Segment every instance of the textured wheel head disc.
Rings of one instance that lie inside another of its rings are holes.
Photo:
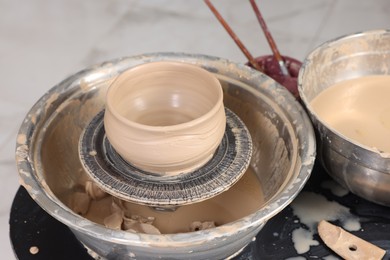
[[[124,200],[159,208],[174,207],[206,200],[225,191],[238,181],[248,168],[252,152],[252,144],[249,132],[240,118],[231,111],[225,107],[226,117],[226,129],[222,140],[213,157],[202,167],[192,172],[168,177],[157,176],[135,167],[123,159],[113,148],[106,137],[103,123],[104,110],[94,117],[81,136],[79,147],[79,152],[82,165],[91,178],[105,191],[116,197]]]

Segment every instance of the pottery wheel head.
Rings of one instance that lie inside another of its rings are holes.
[[[106,192],[120,199],[157,208],[173,208],[183,205],[199,202],[215,196],[227,190],[238,181],[248,168],[252,153],[252,143],[249,131],[239,117],[225,107],[226,119],[226,128],[222,141],[211,159],[203,166],[195,171],[175,176],[156,176],[135,167],[123,159],[114,149],[106,137],[103,123],[104,111],[96,115],[81,135],[79,146],[79,153],[82,165],[89,176]]]

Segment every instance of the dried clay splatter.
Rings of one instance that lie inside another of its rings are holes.
[[[350,209],[334,201],[327,200],[324,196],[311,192],[301,192],[291,205],[295,215],[299,218],[300,222],[307,228],[302,227],[294,230],[292,233],[292,239],[296,250],[299,255],[307,252],[310,250],[310,246],[314,246],[319,245],[319,242],[313,239],[313,234],[316,232],[318,223],[322,220],[334,221],[339,220],[344,228],[345,229],[351,231],[356,231],[362,229],[358,217],[350,213]]]

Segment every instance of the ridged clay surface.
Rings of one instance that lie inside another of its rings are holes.
[[[104,118],[105,131],[110,142],[118,153],[127,161],[140,169],[163,176],[171,176],[192,171],[204,165],[212,156],[223,136],[226,124],[222,88],[217,78],[207,71],[193,65],[177,62],[154,62],[138,66],[122,73],[112,84],[108,91],[106,99],[106,110]]]

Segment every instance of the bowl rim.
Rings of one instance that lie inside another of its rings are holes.
[[[219,239],[250,230],[260,229],[268,220],[289,205],[302,189],[310,176],[315,161],[316,147],[314,132],[310,121],[304,109],[286,89],[264,74],[245,65],[220,58],[206,55],[166,52],[168,53],[152,53],[117,59],[87,68],[67,78],[44,94],[35,104],[27,114],[20,128],[16,148],[16,161],[21,183],[26,189],[32,198],[47,212],[52,216],[75,231],[93,237],[98,237],[102,240],[127,245],[136,245],[140,247],[160,246],[169,243],[169,247],[180,247],[199,244],[207,240]],[[55,111],[55,106],[59,106],[63,100],[61,95],[71,93],[74,88],[82,89],[80,82],[93,82],[97,80],[103,80],[99,76],[104,80],[108,80],[117,75],[119,71],[142,63],[160,60],[173,60],[190,63],[201,67],[217,75],[220,69],[224,73],[222,77],[228,77],[235,81],[250,85],[253,91],[257,93],[262,89],[264,97],[279,107],[285,117],[289,116],[290,122],[294,125],[295,137],[298,141],[297,153],[299,157],[291,169],[293,173],[282,191],[278,191],[273,197],[268,200],[268,204],[257,211],[240,219],[211,229],[186,233],[154,235],[134,233],[118,230],[111,230],[77,215],[66,206],[50,191],[45,181],[39,178],[40,165],[35,162],[34,153],[37,148],[32,136],[39,131],[42,126],[42,120],[41,115],[51,110]],[[259,86],[258,82],[266,82]]]

